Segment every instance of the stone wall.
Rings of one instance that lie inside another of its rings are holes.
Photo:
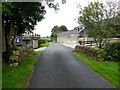
[[[11,54],[9,62],[10,66],[14,66],[14,67],[18,66],[20,61],[23,60],[24,57],[33,51],[33,46],[32,45],[29,45],[25,46],[19,46],[15,48],[17,49],[12,51],[12,56]]]
[[[99,51],[101,50],[97,48],[93,48],[88,46],[82,46],[78,45],[75,47],[75,51],[81,53],[85,54],[90,57],[97,61],[103,61],[104,59],[102,55],[102,51]]]

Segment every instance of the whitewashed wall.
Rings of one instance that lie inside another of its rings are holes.
[[[64,43],[77,43],[77,41],[78,35],[76,34],[72,34],[70,35],[62,36],[58,36],[57,38],[57,42]]]
[[[33,40],[33,48],[38,48],[38,40]]]

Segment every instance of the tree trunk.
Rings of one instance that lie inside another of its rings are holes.
[[[98,42],[99,40],[99,47],[97,48],[102,48],[104,46],[102,45],[103,39],[99,39]]]
[[[8,25],[6,25],[4,30],[5,34],[5,38],[6,46],[6,53],[8,50],[8,36],[7,35]]]
[[[12,23],[10,23],[9,29],[7,35],[8,33],[8,46],[11,47],[12,47],[11,41],[12,39],[12,34],[13,32],[12,27]]]
[[[5,31],[4,29],[5,33],[5,37],[6,47],[6,52],[5,56],[6,54],[5,58],[5,62],[8,62],[9,61],[10,51],[11,47],[12,47],[11,43],[12,33],[12,23],[8,23],[5,27]]]
[[[14,46],[14,43],[18,30],[19,29],[15,30],[14,31],[13,38],[11,42],[12,46]]]

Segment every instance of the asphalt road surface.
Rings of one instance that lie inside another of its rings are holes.
[[[50,43],[48,48],[46,48],[46,49],[43,53],[38,56],[37,55],[38,60],[35,66],[35,69],[32,75],[31,79],[29,83],[29,87],[27,88],[114,88],[114,86],[102,77],[89,67],[76,57],[72,54],[72,49],[65,46],[63,46],[59,44],[54,43]]]

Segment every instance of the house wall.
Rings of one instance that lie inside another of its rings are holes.
[[[71,35],[58,36],[57,38],[57,42],[64,43],[77,43],[78,34],[69,34]]]
[[[83,28],[79,27],[75,27],[74,30],[72,30],[64,32],[57,34],[57,42],[64,43],[75,43],[75,44],[79,43],[79,38],[83,37],[81,38],[86,37],[87,37],[86,30],[82,27]]]
[[[33,40],[33,48],[38,48],[38,38],[37,40]]]
[[[23,46],[30,45],[31,45],[31,40],[23,40],[22,43]]]

